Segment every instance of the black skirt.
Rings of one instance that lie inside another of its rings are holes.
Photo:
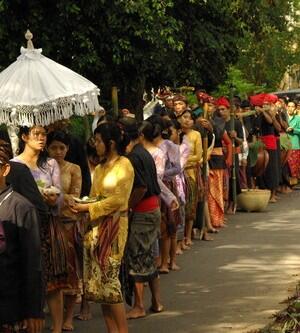
[[[269,150],[268,148],[269,157],[269,161],[267,166],[263,175],[259,177],[257,177],[257,185],[258,185],[260,189],[264,189],[275,190],[279,185],[280,173],[278,159],[278,154],[277,150]]]

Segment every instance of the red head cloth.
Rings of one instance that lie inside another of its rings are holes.
[[[278,101],[278,97],[275,95],[271,94],[261,93],[262,94],[253,95],[255,96],[250,96],[249,100],[250,100],[251,105],[256,106],[263,106],[264,103],[275,103]]]
[[[278,96],[271,94],[266,94],[266,95],[263,102],[265,103],[274,104],[278,101]]]
[[[223,106],[227,108],[230,108],[230,103],[227,98],[222,96],[223,97],[218,98],[215,103],[217,107],[218,106]]]

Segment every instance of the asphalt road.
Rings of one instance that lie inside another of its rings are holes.
[[[269,322],[272,314],[284,306],[279,303],[288,297],[295,287],[300,271],[300,190],[281,197],[278,203],[269,205],[265,212],[257,213],[247,213],[239,212],[234,216],[230,216],[229,225],[218,234],[213,242],[195,241],[193,248],[178,257],[178,264],[183,268],[178,272],[174,272],[161,277],[162,297],[165,310],[162,314],[149,315],[143,319],[129,321],[129,332],[136,333],[144,332],[201,333],[225,333],[248,332],[257,328],[261,328]],[[93,320],[86,322],[75,321],[75,331],[93,333],[105,332],[99,304],[92,304]],[[145,302],[149,308],[149,295],[145,295]]]

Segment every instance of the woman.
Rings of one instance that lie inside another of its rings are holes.
[[[49,208],[50,220],[49,225],[43,225],[41,233],[42,240],[45,277],[47,284],[47,300],[53,323],[53,333],[61,333],[63,321],[63,306],[61,289],[66,286],[66,273],[67,269],[66,264],[65,247],[65,243],[57,222],[57,218],[59,213],[59,207],[62,201],[62,196],[60,192],[61,185],[60,180],[60,170],[56,160],[47,158],[45,150],[47,133],[44,128],[40,126],[35,126],[31,127],[21,127],[19,132],[20,140],[19,150],[20,154],[12,160],[27,165],[40,189]]]
[[[155,141],[160,137],[162,132],[161,127],[157,124],[153,124],[148,121],[143,121],[139,128],[140,135],[141,133],[140,141],[143,146],[151,155],[154,160],[156,168],[157,174],[157,178],[159,186],[161,190],[160,196],[161,202],[161,207],[165,206],[171,211],[176,211],[179,207],[178,202],[176,197],[166,185],[163,181],[164,175],[165,175],[166,157],[163,151],[157,146]],[[154,248],[155,256],[159,259],[159,250],[158,241],[156,247]],[[165,274],[169,272],[168,268],[164,269],[161,266],[160,273]]]
[[[67,257],[68,271],[67,280],[68,286],[63,291],[65,295],[65,318],[62,329],[64,330],[71,331],[74,329],[73,324],[73,314],[77,295],[81,294],[80,277],[80,263],[76,251],[75,231],[77,216],[71,212],[68,206],[68,201],[74,197],[80,197],[82,180],[80,167],[77,165],[66,161],[65,158],[69,148],[70,140],[69,136],[64,131],[54,131],[49,134],[47,138],[47,149],[50,157],[55,159],[60,167],[62,187],[62,191],[64,195],[63,205],[60,213],[61,219],[61,226],[67,241]]]
[[[179,174],[181,170],[180,161],[180,155],[179,146],[169,140],[171,132],[172,122],[161,119],[159,116],[152,116],[147,119],[153,126],[157,125],[161,128],[161,132],[154,141],[155,145],[163,151],[166,160],[163,181],[167,187],[176,197],[177,201],[179,201],[179,197],[175,180],[175,176]],[[176,233],[177,225],[180,224],[180,219],[179,210],[173,211],[166,205],[162,203],[161,210],[162,214],[161,233],[161,262],[160,273],[169,273],[169,269],[174,270],[178,270],[180,269],[176,262],[176,250],[177,244]]]
[[[296,114],[296,102],[290,101],[287,106],[288,118],[288,124],[289,126],[286,131],[291,141],[292,147],[290,155],[288,159],[288,163],[290,171],[291,177],[295,178],[297,182],[300,177],[300,116]]]
[[[257,185],[262,189],[269,189],[271,192],[271,197],[269,201],[271,203],[277,202],[276,194],[276,190],[279,185],[279,179],[280,175],[279,172],[278,157],[277,148],[276,131],[280,131],[280,127],[273,111],[273,102],[269,95],[266,95],[264,99],[262,108],[258,109],[258,116],[256,120],[256,125],[259,129],[260,133],[260,139],[264,144],[269,156],[269,161],[265,170],[262,176],[257,177]]]
[[[200,172],[200,164],[202,160],[202,143],[201,136],[199,132],[192,129],[194,124],[194,122],[190,111],[186,110],[181,113],[182,114],[177,114],[177,118],[187,139],[190,146],[190,151],[184,171],[187,188],[186,209],[185,208],[186,216],[186,240],[185,242],[187,246],[192,245],[192,237],[193,225],[196,218],[196,213],[198,202],[200,198],[201,193]]]
[[[243,142],[243,131],[241,122],[237,119],[234,119],[233,125],[231,121],[230,108],[230,103],[227,98],[221,97],[216,101],[217,109],[217,116],[221,117],[225,123],[225,129],[230,139],[233,143],[233,154],[232,163],[234,163],[235,169],[235,194],[237,195],[241,193],[241,190],[239,178],[239,153],[241,153],[241,146]],[[231,171],[229,168],[229,186],[227,214],[235,214],[236,210],[236,199],[234,193],[234,185],[233,176]],[[228,145],[228,141],[226,144]]]
[[[150,153],[141,145],[139,136],[138,126],[135,119],[126,117],[119,120],[120,125],[130,138],[130,143],[127,147],[127,156],[131,162],[135,173],[134,183],[129,202],[130,212],[130,231],[128,236],[126,256],[124,262],[126,268],[123,275],[128,275],[128,281],[126,277],[123,280],[127,303],[133,307],[127,313],[127,319],[138,319],[146,316],[144,301],[144,284],[148,282],[151,295],[151,311],[156,313],[163,311],[163,306],[160,299],[160,281],[153,249],[157,242],[160,232],[160,222],[161,218],[159,202],[160,187],[158,183],[155,163]],[[134,295],[134,301],[132,305],[132,287]]]
[[[185,211],[186,197],[185,190],[186,186],[184,176],[184,168],[188,158],[190,150],[189,144],[182,132],[181,126],[179,122],[173,118],[172,123],[170,139],[173,143],[179,146],[180,158],[180,169],[181,167],[180,173],[175,176],[175,180],[177,188],[179,203],[180,223],[177,227],[177,247],[176,254],[182,254],[182,251],[189,248],[185,245],[184,239],[185,221]]]
[[[76,213],[83,212],[88,212],[91,222],[90,228],[84,239],[84,279],[86,298],[101,303],[103,314],[107,328],[109,333],[127,333],[128,330],[120,282],[118,278],[128,232],[128,219],[127,215],[128,203],[134,180],[134,170],[128,159],[122,156],[129,141],[122,134],[116,123],[108,122],[100,125],[95,129],[95,146],[100,159],[100,163],[95,170],[90,197],[100,199],[91,203],[82,203],[72,204],[72,211]]]

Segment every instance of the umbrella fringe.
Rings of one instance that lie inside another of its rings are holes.
[[[94,89],[83,94],[70,96],[56,99],[36,106],[20,105],[8,105],[4,103],[0,103],[0,123],[3,123],[7,125],[29,126],[37,125],[46,126],[50,124],[63,119],[67,119],[74,115],[83,116],[90,114],[96,111],[100,108],[98,100],[99,91],[98,89]]]

